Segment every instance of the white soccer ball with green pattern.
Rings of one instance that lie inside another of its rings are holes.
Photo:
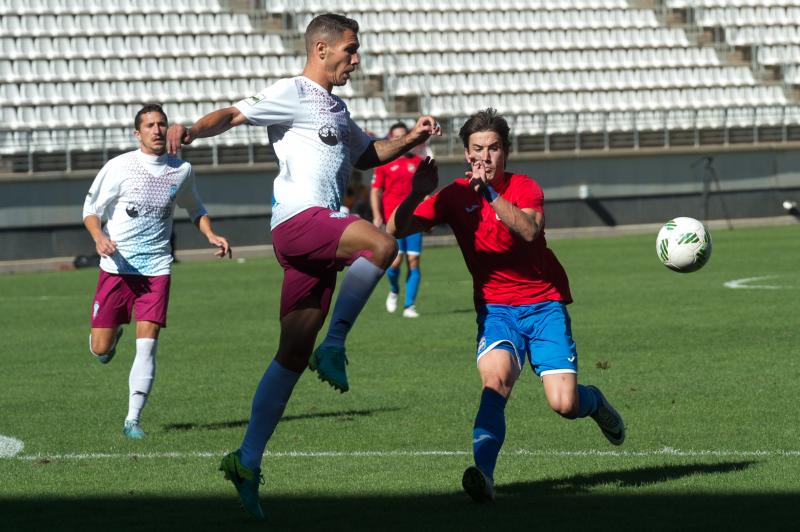
[[[662,263],[667,267],[677,272],[686,273],[697,271],[707,263],[710,257],[712,249],[711,236],[707,228],[702,222],[690,217],[676,217],[663,225],[658,234],[656,245],[657,254]]]

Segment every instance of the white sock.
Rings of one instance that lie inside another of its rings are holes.
[[[129,407],[126,421],[131,420],[139,420],[141,411],[144,407],[148,397],[154,381],[156,366],[156,362],[157,340],[152,338],[138,338],[136,341],[136,354],[129,377]]]
[[[383,270],[364,257],[359,257],[349,268],[345,275],[341,285],[330,323],[328,333],[321,345],[343,347],[346,337],[354,322],[366,303],[375,287],[384,274]]]

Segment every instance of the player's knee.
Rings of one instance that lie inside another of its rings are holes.
[[[374,247],[372,251],[372,257],[375,264],[384,269],[388,268],[390,266],[397,255],[398,251],[397,243],[395,239],[384,233],[374,242]]]
[[[578,407],[576,398],[568,396],[557,396],[555,397],[548,397],[548,403],[552,410],[561,416],[570,419],[574,419],[577,414]]]
[[[90,345],[90,350],[93,355],[98,356],[103,356],[109,354],[109,353],[113,347],[113,342],[109,340],[102,338],[95,338],[93,336]]]
[[[486,375],[482,377],[483,383],[483,387],[491,389],[507,398],[510,393],[514,383],[513,379],[499,375]]]

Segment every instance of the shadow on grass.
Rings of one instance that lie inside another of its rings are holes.
[[[377,408],[375,409],[369,409],[351,410],[328,412],[314,412],[305,414],[289,415],[283,416],[280,423],[309,419],[336,418],[343,421],[347,421],[357,417],[369,417],[377,413],[389,412],[401,410],[400,408]],[[164,431],[216,430],[241,427],[245,427],[248,423],[247,419],[239,420],[205,423],[174,423],[163,425]]]
[[[651,489],[638,494],[630,488],[655,486],[659,483],[689,476],[730,473],[751,467],[753,461],[715,464],[692,464],[615,471],[499,486],[497,500],[491,505],[476,505],[458,490],[445,494],[427,494],[343,496],[328,495],[288,496],[262,494],[262,503],[268,516],[265,523],[255,522],[244,516],[232,488],[229,496],[159,497],[138,495],[73,499],[46,497],[0,499],[0,520],[4,530],[190,530],[194,532],[209,530],[378,530],[382,532],[399,530],[614,530],[794,530],[800,493],[731,494],[659,492]],[[617,494],[591,494],[590,487],[612,484],[627,488]]]

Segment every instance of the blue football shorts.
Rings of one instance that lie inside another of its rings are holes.
[[[420,255],[422,250],[422,234],[421,232],[397,239],[399,251],[398,252],[399,254]]]
[[[503,349],[512,354],[521,370],[527,357],[536,376],[561,373],[577,373],[578,367],[576,345],[572,336],[570,318],[564,303],[560,301],[548,301],[540,303],[520,306],[486,304],[479,310],[476,321],[478,325],[477,342],[477,359],[493,349]]]

